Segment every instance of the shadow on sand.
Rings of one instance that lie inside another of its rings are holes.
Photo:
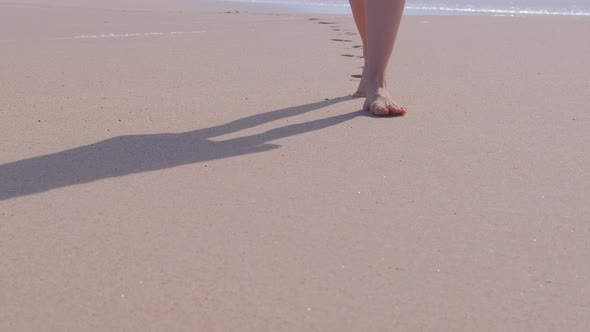
[[[340,97],[330,100],[277,110],[248,117],[214,127],[180,133],[120,136],[72,149],[50,154],[0,165],[0,201],[47,191],[53,189],[115,177],[225,158],[272,150],[280,146],[267,143],[282,138],[318,130],[338,124],[364,114],[360,111],[303,123],[290,125],[270,130],[259,134],[220,141],[209,140],[210,138],[235,132],[276,120],[298,115],[351,99],[351,97]]]

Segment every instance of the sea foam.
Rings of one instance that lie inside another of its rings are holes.
[[[560,1],[549,7],[540,5],[531,5],[531,1],[522,1],[521,6],[517,6],[505,4],[500,4],[495,1],[482,1],[477,5],[456,4],[450,5],[444,5],[444,1],[426,1],[408,1],[406,7],[405,14],[410,15],[474,15],[499,16],[590,16],[590,9],[587,5],[580,8],[570,6],[560,7]],[[286,5],[296,10],[311,12],[329,12],[337,14],[345,13],[349,12],[348,0],[219,0],[226,2],[234,2],[258,4]],[[432,5],[429,3],[438,3]]]

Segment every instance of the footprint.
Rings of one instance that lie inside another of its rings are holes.
[[[342,31],[339,29],[334,29],[336,28],[332,29],[332,31]]]
[[[318,24],[337,24],[335,22],[331,22],[319,21]]]
[[[352,42],[352,40],[342,39],[331,39],[332,41],[345,42]]]
[[[354,74],[349,76],[351,76],[351,77],[359,79],[362,78],[362,75]]]
[[[351,47],[355,48],[360,48],[363,46],[361,45],[356,45]]]
[[[309,18],[310,21],[317,21],[320,19],[318,18]]]
[[[357,33],[351,32],[346,32],[346,35],[357,35]]]
[[[340,54],[340,56],[347,57],[354,57],[354,55],[348,54]]]

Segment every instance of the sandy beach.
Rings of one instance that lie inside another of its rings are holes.
[[[406,117],[376,119],[361,110],[362,100],[348,97],[358,85],[362,52],[351,16],[256,12],[247,6],[174,3],[159,1],[23,1],[0,1],[0,331],[587,331],[590,327],[590,120],[588,92],[590,88],[590,43],[582,39],[590,33],[590,19],[545,17],[404,17],[390,71],[391,89],[398,103],[409,108]]]

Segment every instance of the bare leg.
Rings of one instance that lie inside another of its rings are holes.
[[[398,115],[402,115],[406,113],[406,109],[395,104],[392,99],[390,94],[387,89],[386,74],[386,70],[392,53],[402,16],[405,4],[405,0],[365,0],[366,20],[366,42],[367,46],[366,50],[367,54],[366,61],[367,65],[364,71],[365,85],[367,96],[364,106],[364,109],[377,116]]]
[[[366,97],[365,84],[365,73],[367,66],[367,54],[366,31],[366,21],[365,4],[365,0],[349,0],[356,26],[362,40],[363,52],[364,58],[365,64],[364,62],[362,77],[356,92],[351,96],[356,97]]]

